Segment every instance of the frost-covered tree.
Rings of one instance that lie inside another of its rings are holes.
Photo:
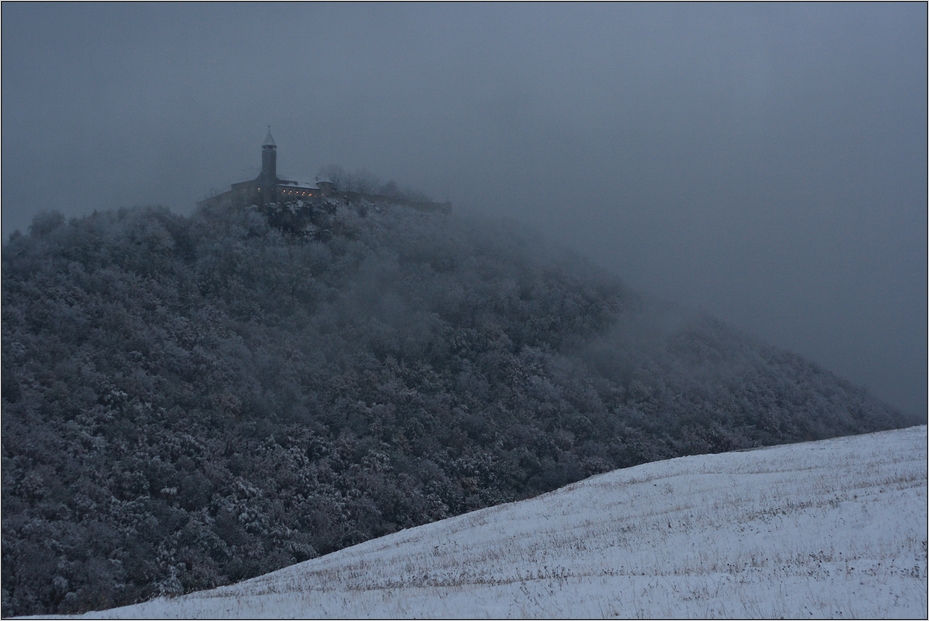
[[[814,364],[748,337],[705,317],[641,296],[579,258],[511,225],[384,205],[363,217],[348,205],[319,211],[332,235],[326,240],[284,232],[256,210],[212,206],[186,218],[159,207],[100,213],[72,220],[44,215],[2,247],[2,614],[73,613],[229,583],[405,528],[489,505],[524,498],[605,470],[679,455],[820,438],[906,425],[900,414]]]

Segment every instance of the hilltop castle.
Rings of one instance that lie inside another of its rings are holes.
[[[254,204],[259,205],[300,200],[332,194],[332,184],[327,181],[312,183],[283,180],[278,178],[276,171],[277,148],[269,128],[267,135],[262,145],[262,166],[260,174],[256,179],[232,184],[231,190],[205,200],[200,203],[216,203],[228,200],[244,205]]]
[[[198,206],[216,205],[227,202],[241,206],[256,205],[263,207],[273,204],[291,203],[321,197],[337,197],[348,203],[357,203],[363,200],[371,202],[386,202],[404,205],[426,211],[437,211],[448,212],[451,208],[451,202],[440,203],[411,201],[392,197],[339,190],[330,181],[302,182],[278,179],[276,170],[277,148],[269,128],[267,135],[262,145],[262,165],[260,174],[256,179],[232,184],[230,190],[198,202]]]

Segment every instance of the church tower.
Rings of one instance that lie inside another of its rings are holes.
[[[267,136],[262,146],[262,169],[258,181],[262,204],[277,202],[277,185],[278,181],[276,173],[276,145],[271,134],[269,125]]]

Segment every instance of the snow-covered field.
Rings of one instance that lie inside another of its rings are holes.
[[[598,476],[530,500],[487,509],[388,536],[229,587],[95,613],[95,617],[678,617],[927,617],[927,427],[923,427],[744,452],[690,457],[643,465]]]

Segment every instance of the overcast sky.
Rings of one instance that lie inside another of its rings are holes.
[[[589,256],[636,288],[710,312],[738,327],[813,359],[906,411],[926,415],[927,401],[927,4],[375,4],[60,4],[3,2],[2,11],[2,237],[27,226],[38,211],[57,209],[70,217],[119,206],[160,203],[184,214],[211,191],[258,175],[261,142],[270,123],[277,145],[280,176],[311,180],[326,163],[366,169],[454,204],[522,221]]]

